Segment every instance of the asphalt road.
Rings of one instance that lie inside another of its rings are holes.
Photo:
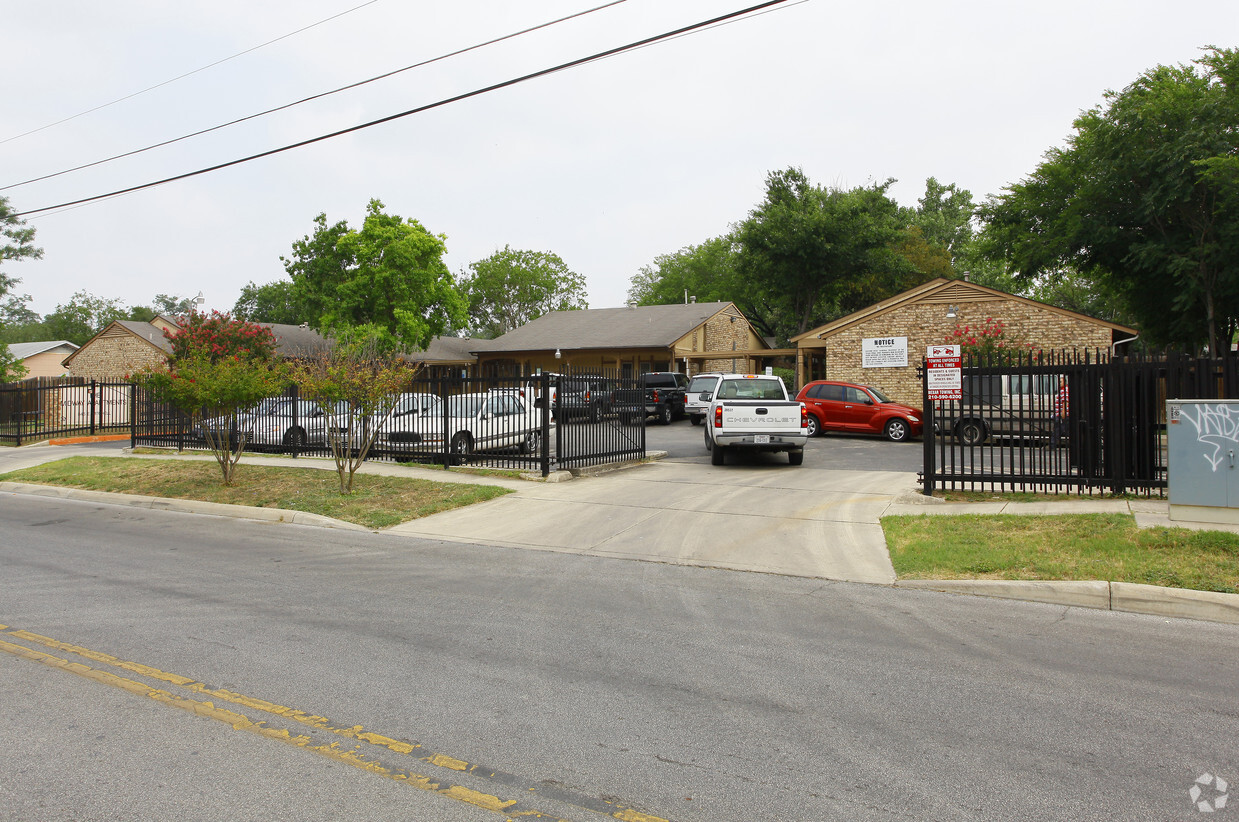
[[[0,761],[0,820],[502,819],[535,812],[566,819],[793,820],[1198,819],[1188,791],[1206,773],[1239,785],[1239,627],[805,579],[457,544],[4,495],[0,503],[0,721],[6,743]],[[825,456],[844,447],[829,437],[815,444]]]

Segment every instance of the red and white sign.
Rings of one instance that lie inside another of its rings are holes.
[[[961,348],[957,345],[936,345],[928,347],[927,351],[925,376],[927,393],[930,400],[960,400],[962,396]]]

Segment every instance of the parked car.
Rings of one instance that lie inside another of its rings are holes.
[[[325,442],[329,419],[333,419],[335,415],[325,415],[317,403],[306,399],[295,400],[288,398],[266,398],[250,409],[238,415],[235,431],[231,430],[231,421],[225,417],[207,418],[193,433],[204,440],[207,431],[223,437],[243,436],[248,444],[259,445],[280,445],[300,447],[310,444],[321,444]]]
[[[583,417],[594,423],[612,412],[612,398],[615,388],[612,382],[601,377],[585,375],[552,375],[552,411],[558,421],[563,421],[573,417]]]
[[[429,414],[404,418],[382,431],[376,441],[378,447],[395,450],[443,450],[445,442],[452,453],[464,458],[476,451],[490,451],[515,447],[528,454],[537,453],[541,447],[541,411],[514,391],[495,391],[487,393],[462,394],[448,397],[444,406]]]
[[[685,402],[689,381],[687,375],[677,372],[648,372],[640,376],[640,389],[619,389],[614,392],[612,401],[623,422],[635,423],[652,416],[661,424],[665,425],[684,416]]]
[[[699,373],[693,377],[687,389],[684,409],[692,425],[699,425],[703,421],[723,374],[719,373]]]
[[[821,380],[808,383],[797,393],[797,399],[805,403],[809,418],[809,436],[815,436],[824,431],[836,431],[881,434],[891,441],[900,442],[922,435],[923,427],[923,415],[921,410],[895,402],[876,387],[848,383]]]
[[[408,420],[441,412],[442,399],[435,394],[422,392],[406,392],[399,395],[390,415],[380,423],[380,433],[400,427]],[[345,433],[350,423],[354,429],[353,443],[357,445],[368,430],[369,419],[355,412],[351,416],[346,408],[338,410],[332,417],[328,425],[330,433],[334,436],[339,436]]]

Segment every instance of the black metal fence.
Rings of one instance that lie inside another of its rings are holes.
[[[1105,351],[1024,356],[1012,363],[996,362],[963,367],[961,400],[931,401],[924,380],[923,405],[928,422],[924,438],[924,494],[932,494],[935,488],[1051,492],[1161,493],[1167,484],[1165,400],[1239,398],[1239,363],[1234,358],[1215,359],[1172,356],[1163,358],[1111,357]]]
[[[454,466],[466,465],[534,471],[547,475],[550,471],[644,458],[646,445],[643,418],[624,414],[613,400],[618,391],[637,387],[637,380],[599,375],[560,375],[540,374],[524,377],[476,377],[413,379],[406,386],[390,418],[371,421],[350,416],[346,407],[324,409],[301,396],[294,385],[282,396],[268,398],[233,419],[207,419],[196,422],[138,389],[134,404],[133,445],[206,450],[208,435],[245,440],[246,449],[295,456],[330,456],[333,440],[340,442],[347,427],[378,427],[367,459]]]
[[[91,381],[78,378],[34,378],[0,387],[0,443],[19,445],[58,436],[74,436],[129,433],[132,415],[132,388],[128,383]]]

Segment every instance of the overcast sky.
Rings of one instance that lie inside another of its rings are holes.
[[[633,275],[659,255],[721,235],[762,200],[766,172],[799,165],[814,183],[848,188],[896,177],[892,193],[903,205],[915,205],[929,176],[967,188],[978,201],[1029,174],[1048,147],[1063,144],[1075,116],[1157,64],[1190,63],[1206,45],[1239,46],[1239,9],[1234,0],[974,2],[785,2],[766,13],[242,165],[56,213],[29,216],[45,259],[5,265],[37,313],[49,313],[77,291],[147,305],[157,293],[206,296],[205,309],[229,310],[245,283],[283,280],[281,260],[319,212],[358,227],[371,197],[447,238],[447,265],[456,274],[503,246],[553,252],[586,278],[590,307],[621,306]],[[295,2],[123,0],[0,0],[0,71],[5,79],[0,134],[0,187],[195,132],[605,4],[608,0],[373,0],[299,0]],[[233,127],[75,173],[0,191],[21,212],[179,175],[375,120],[754,5],[757,0],[626,0],[564,23]],[[86,112],[281,37],[278,41],[95,111]]]

